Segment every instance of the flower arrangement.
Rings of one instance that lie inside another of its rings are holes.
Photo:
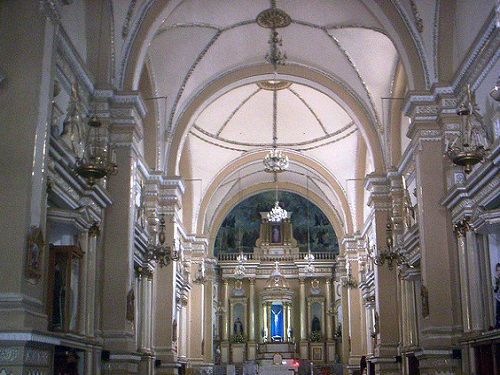
[[[322,338],[321,331],[312,331],[310,335],[310,341],[313,342],[318,342],[322,340]]]
[[[236,334],[232,336],[231,337],[231,342],[234,343],[246,343],[246,338],[243,334],[239,333],[241,334]]]

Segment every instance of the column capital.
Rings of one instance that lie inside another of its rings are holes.
[[[376,210],[390,210],[392,207],[389,192],[390,194],[390,182],[389,178],[385,175],[379,175],[372,173],[366,177],[365,182],[365,189],[369,191],[369,196],[367,204],[371,207]]]

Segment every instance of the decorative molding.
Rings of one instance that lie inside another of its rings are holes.
[[[24,354],[24,362],[26,365],[45,366],[49,366],[50,362],[50,352],[45,350],[41,350],[33,348],[26,348]]]
[[[134,10],[137,0],[131,0],[127,12],[123,25],[122,30],[122,36],[124,39],[128,36],[130,29],[130,24]]]
[[[424,29],[424,26],[423,21],[421,17],[415,2],[414,0],[410,0],[410,4],[411,10],[415,20],[415,26],[416,28],[419,33],[422,33]]]
[[[20,349],[19,348],[11,347],[8,347],[4,348],[0,348],[0,363],[11,363],[16,361],[17,360],[20,353]]]

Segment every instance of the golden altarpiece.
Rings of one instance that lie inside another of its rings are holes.
[[[339,293],[334,290],[340,288],[333,279],[335,252],[314,252],[314,272],[307,272],[308,261],[304,257],[309,253],[300,251],[297,242],[294,238],[290,211],[287,218],[278,223],[268,221],[266,213],[261,213],[260,235],[251,254],[246,252],[245,271],[244,276],[235,275],[235,268],[239,263],[237,253],[220,253],[218,257],[221,271],[217,329],[220,346],[220,363],[237,363],[254,360],[261,364],[280,362],[291,365],[299,359],[308,360],[318,364],[336,362],[338,358],[337,347],[337,339]]]

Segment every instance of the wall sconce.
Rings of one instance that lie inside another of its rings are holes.
[[[399,250],[394,248],[393,239],[393,230],[391,221],[388,221],[386,228],[386,243],[387,249],[380,251],[378,255],[375,255],[368,249],[370,257],[377,266],[383,266],[387,262],[389,270],[393,269],[395,264],[399,266],[404,265],[413,268],[409,263],[407,259]]]
[[[148,261],[154,261],[162,267],[169,265],[173,261],[179,261],[179,253],[175,247],[175,241],[172,246],[165,245],[166,238],[165,229],[165,221],[164,214],[160,214],[159,226],[160,230],[159,231],[157,241],[152,241],[150,240],[147,248],[147,252],[146,256]]]

